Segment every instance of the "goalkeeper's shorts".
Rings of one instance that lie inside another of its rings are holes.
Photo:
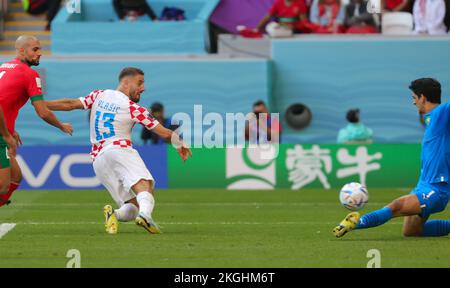
[[[420,202],[421,212],[420,216],[424,219],[428,219],[431,214],[439,213],[445,209],[449,201],[449,196],[445,188],[448,184],[442,184],[434,183],[436,184],[423,183],[419,183],[417,186],[410,194],[415,194]]]

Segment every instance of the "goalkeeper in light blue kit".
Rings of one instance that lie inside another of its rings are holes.
[[[374,227],[384,224],[392,218],[404,216],[403,236],[447,236],[450,232],[450,220],[428,220],[430,215],[444,210],[449,200],[450,192],[449,176],[450,162],[450,102],[441,104],[441,86],[439,82],[430,78],[421,78],[412,82],[409,88],[412,92],[413,103],[424,116],[426,128],[422,144],[421,161],[421,174],[416,188],[408,195],[398,198],[385,207],[362,216],[357,212],[350,213],[333,231],[335,237],[342,237],[349,231]]]

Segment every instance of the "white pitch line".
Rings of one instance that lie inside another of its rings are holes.
[[[295,202],[286,203],[282,202],[264,202],[266,203],[258,202],[241,203],[225,202],[205,202],[193,203],[171,202],[160,202],[155,204],[158,206],[222,206],[232,206],[236,207],[241,206],[241,207],[254,206],[282,206],[280,207],[292,206],[296,207],[297,206],[333,206],[340,207],[339,203],[333,203],[329,202],[327,203]],[[40,203],[14,203],[14,206],[21,207],[103,207],[105,203]],[[371,205],[386,205],[388,202],[370,202]]]
[[[311,225],[323,224],[330,225],[337,224],[334,222],[298,221],[296,222],[158,222],[158,224],[163,225],[300,225],[304,224]],[[103,225],[103,222],[86,221],[72,222],[31,222],[19,222],[16,224],[27,225]],[[132,222],[121,222],[120,225],[135,225],[135,223],[131,221]],[[390,222],[392,223],[386,223],[389,225],[403,225],[403,223]]]
[[[3,223],[5,224],[0,224],[0,239],[10,231],[16,226],[16,223]]]
[[[309,222],[275,222],[271,223],[265,222],[158,222],[158,224],[163,225],[270,225],[268,224],[275,225],[287,225],[302,224],[306,224]],[[35,222],[31,221],[29,222],[18,222],[18,224],[25,225],[103,225],[103,222],[86,221],[70,222]],[[121,222],[120,225],[127,224],[136,225],[133,221],[129,222]],[[319,222],[312,222],[309,224],[316,224]]]
[[[266,222],[158,222],[158,224],[163,225],[286,225],[311,224],[316,224],[319,222],[274,222],[270,223]],[[74,222],[35,222],[29,221],[31,222],[20,222],[17,224],[26,225],[103,225],[103,222],[95,222],[91,221],[82,222],[84,221]],[[121,222],[120,225],[136,225],[133,221],[129,222]]]

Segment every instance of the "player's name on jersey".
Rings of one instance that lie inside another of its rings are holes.
[[[13,69],[19,64],[15,64],[5,63],[1,65],[0,68],[0,69],[2,68],[9,69]]]
[[[98,107],[105,110],[106,111],[110,112],[117,113],[117,112],[120,108],[120,107],[113,103],[111,103],[101,100],[99,100]]]

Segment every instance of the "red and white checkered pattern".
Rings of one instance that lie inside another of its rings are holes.
[[[90,137],[92,145],[92,150],[91,155],[94,158],[102,151],[113,145],[123,148],[128,148],[132,147],[131,138],[131,130],[136,123],[140,123],[148,129],[152,129],[159,124],[157,120],[153,118],[149,111],[143,107],[131,101],[127,95],[119,91],[113,90],[95,90],[85,97],[79,98],[85,107],[85,109],[91,109],[90,124]]]
[[[117,140],[113,142],[113,145],[116,145],[121,147],[122,148],[128,148],[132,147],[132,142],[130,140],[126,139],[121,139],[123,140]]]
[[[90,154],[93,160],[94,160],[96,156],[100,153],[100,151],[104,148],[103,145],[105,141],[104,140],[102,141],[97,142],[99,143],[92,144],[91,152]]]
[[[81,97],[80,99],[83,104],[85,109],[91,109],[93,104],[100,93],[101,94],[105,90],[94,90],[88,95],[84,97]]]
[[[152,129],[155,125],[155,121],[156,121],[152,116],[150,112],[145,108],[131,101],[130,102],[130,113],[132,120],[143,125],[144,126],[148,129]]]
[[[97,143],[99,144],[93,144],[92,146],[92,150],[90,154],[92,157],[94,161],[96,157],[97,157],[101,150],[103,150],[105,142],[106,141],[101,141]],[[132,148],[132,143],[130,140],[126,139],[120,139],[122,140],[117,140],[112,142],[112,145],[117,146],[118,146],[121,148]]]

